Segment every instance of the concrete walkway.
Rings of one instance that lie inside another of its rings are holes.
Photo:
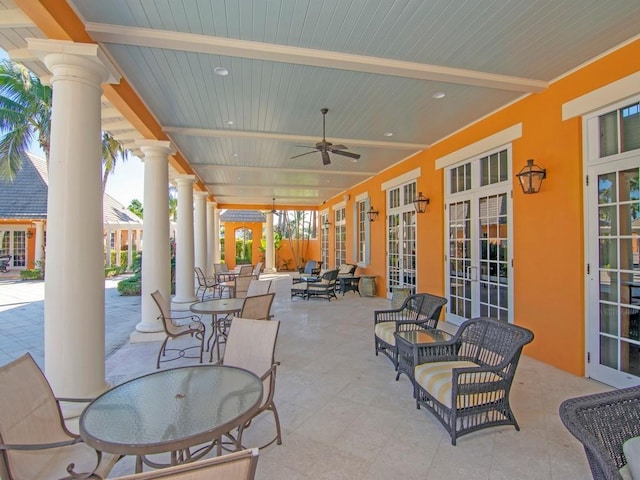
[[[23,281],[15,279],[0,279],[0,364],[1,366],[29,351],[40,367],[44,368],[44,281]],[[118,349],[128,342],[129,336],[135,329],[135,325],[140,321],[141,297],[137,296],[127,297],[119,296],[116,288],[118,281],[125,277],[105,279],[105,353],[107,359]]]

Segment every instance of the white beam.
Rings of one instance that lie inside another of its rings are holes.
[[[2,10],[2,15],[0,15],[0,28],[4,29],[19,28],[28,28],[35,27],[35,25],[31,20],[22,10],[16,8],[14,9],[10,9]]]

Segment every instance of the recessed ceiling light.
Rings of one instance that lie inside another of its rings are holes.
[[[215,68],[214,69],[214,73],[221,76],[226,76],[229,74],[229,70],[227,68],[223,67],[217,67]]]
[[[234,125],[235,122],[232,120],[225,120],[224,123],[226,125]]]
[[[386,137],[390,137],[394,135],[394,133],[392,132],[385,132],[383,135]]]
[[[232,155],[233,157],[237,157],[240,155],[237,153],[233,153]]]
[[[351,162],[356,163],[358,163],[358,159],[354,159],[356,158],[352,159],[351,158]]]
[[[437,92],[432,95],[433,98],[438,99],[444,98],[447,95],[443,92]]]

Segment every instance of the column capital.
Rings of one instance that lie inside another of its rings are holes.
[[[49,70],[54,74],[51,80],[52,83],[61,78],[69,78],[89,80],[99,86],[103,83],[116,84],[120,82],[121,76],[114,64],[108,58],[98,44],[79,43],[66,40],[58,40],[27,38],[27,47],[36,57],[43,61]]]
[[[217,202],[209,201],[207,201],[207,208],[215,210],[217,207]]]
[[[194,198],[197,199],[201,200],[204,199],[209,196],[209,192],[198,191],[194,191]]]
[[[175,153],[175,149],[170,141],[149,139],[140,139],[133,141],[134,148],[139,148],[143,154],[142,161],[149,157],[158,156],[167,157]]]
[[[177,185],[184,186],[189,186],[194,184],[196,180],[196,179],[195,175],[189,175],[183,174],[185,175],[178,175],[174,177],[174,181],[175,181]]]

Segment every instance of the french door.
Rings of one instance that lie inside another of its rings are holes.
[[[447,290],[447,320],[457,324],[474,317],[492,317],[512,323],[513,284],[511,240],[512,235],[511,214],[511,187],[509,172],[508,150],[504,149],[448,170],[444,176],[449,178],[445,211],[445,237],[446,250],[445,283]]]
[[[388,207],[387,216],[387,279],[388,291],[386,295],[390,296],[394,288],[402,287],[409,288],[412,293],[416,292],[417,283],[416,230],[416,215],[413,203],[416,193],[416,186],[414,182],[387,191],[387,203]]]
[[[621,388],[640,384],[640,267],[639,263],[640,241],[640,154],[620,161],[588,168],[589,184],[587,188],[588,230],[588,330],[588,375],[610,385]]]
[[[585,241],[587,272],[586,285],[587,375],[600,381],[619,388],[640,385],[640,128],[640,98],[622,101],[614,108],[608,107],[585,118],[586,146],[585,168],[587,183],[585,190]]]

